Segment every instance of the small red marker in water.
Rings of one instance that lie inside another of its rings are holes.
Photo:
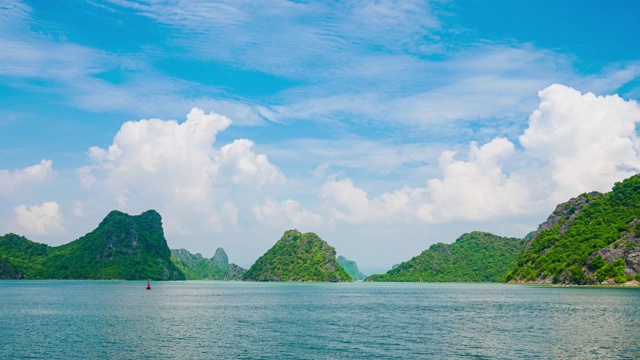
[[[147,290],[151,290],[150,282],[148,280],[148,283],[146,289]]]

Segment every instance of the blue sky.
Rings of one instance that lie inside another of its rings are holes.
[[[89,232],[112,208],[136,214],[153,207],[162,213],[169,245],[211,256],[218,245],[228,250],[231,260],[247,267],[289,228],[316,232],[367,271],[380,271],[413,256],[436,242],[451,242],[465,231],[484,230],[507,236],[522,236],[546,218],[557,203],[590,190],[608,191],[614,183],[638,172],[640,147],[635,128],[639,120],[640,49],[637,45],[639,5],[635,2],[553,1],[400,1],[298,2],[276,1],[148,1],[102,0],[60,2],[4,0],[0,4],[0,162],[0,233],[13,232],[57,246]]]

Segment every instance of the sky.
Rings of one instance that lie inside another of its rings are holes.
[[[247,268],[289,229],[316,233],[367,273],[382,272],[439,242],[451,243],[463,233],[477,230],[518,238],[537,228],[560,203],[587,191],[609,191],[615,183],[640,172],[640,105],[640,48],[638,44],[640,3],[633,1],[415,1],[270,1],[136,0],[38,1],[0,0],[0,234],[13,232],[53,246],[67,243],[93,230],[110,211],[118,210],[135,215],[152,208],[161,213],[168,245],[212,257],[217,247],[224,247],[231,261]]]

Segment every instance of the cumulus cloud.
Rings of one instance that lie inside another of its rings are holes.
[[[62,224],[63,218],[59,205],[55,202],[45,202],[44,204],[31,206],[21,205],[14,208],[17,224],[31,234],[44,235],[61,232],[65,230]]]
[[[610,189],[613,183],[640,172],[640,159],[638,155],[640,144],[636,131],[636,123],[640,122],[640,108],[635,101],[626,101],[618,96],[597,96],[591,93],[582,94],[577,90],[558,84],[547,87],[539,93],[540,105],[529,117],[529,126],[519,139],[526,155],[542,161],[542,169],[550,178],[555,186],[550,196],[553,201],[561,201],[583,192],[595,190],[606,191]]]
[[[366,222],[388,222],[401,221],[416,205],[416,201],[422,198],[423,189],[414,189],[406,187],[392,192],[386,192],[372,199],[363,189],[356,187],[351,179],[340,179],[330,178],[323,186],[320,191],[320,196],[323,201],[324,207],[333,221],[344,222],[355,224]]]
[[[272,199],[267,199],[264,203],[253,207],[253,212],[257,220],[261,223],[271,226],[290,228],[311,228],[319,226],[323,223],[323,218],[319,215],[303,208],[299,202],[294,200],[288,199],[280,202]]]
[[[254,143],[244,138],[218,148],[214,146],[217,135],[231,124],[231,119],[212,112],[207,114],[201,109],[193,108],[183,123],[172,120],[155,119],[125,122],[108,148],[91,147],[88,154],[92,164],[76,169],[82,186],[98,195],[107,193],[109,198],[118,208],[140,211],[147,207],[154,207],[170,217],[166,222],[170,230],[179,233],[189,233],[189,223],[195,221],[215,229],[220,229],[223,224],[237,225],[241,205],[235,202],[257,194],[267,186],[285,183],[285,178],[276,166],[270,163],[267,156],[253,151]]]
[[[29,167],[12,171],[4,170],[0,170],[0,193],[5,193],[10,194],[16,191],[19,187],[30,184],[38,183],[42,183],[50,179],[53,176],[52,161],[43,159],[40,163]]]
[[[459,218],[474,220],[482,220],[500,215],[518,213],[524,211],[528,195],[526,186],[518,181],[517,176],[507,174],[503,171],[501,163],[515,155],[514,144],[503,138],[497,138],[479,148],[476,142],[471,142],[467,161],[454,160],[456,153],[451,151],[443,152],[439,160],[443,178],[429,180],[426,189],[429,201],[420,207],[418,214],[420,218],[428,222],[444,221]]]
[[[506,138],[497,137],[481,146],[471,141],[466,158],[460,159],[455,151],[443,151],[439,157],[440,175],[428,180],[425,187],[407,188],[370,198],[366,191],[354,185],[351,179],[340,180],[328,179],[319,194],[333,219],[350,223],[377,222],[400,215],[411,218],[415,217],[430,223],[457,220],[487,220],[511,215],[532,214],[549,211],[556,204],[588,191],[609,191],[614,183],[638,173],[640,168],[640,140],[637,135],[636,125],[640,120],[640,106],[634,101],[628,101],[616,96],[597,96],[591,93],[584,94],[567,86],[555,84],[539,91],[540,105],[529,117],[529,126],[519,138],[520,148]]]
[[[239,139],[228,145],[222,147],[218,158],[221,170],[229,169],[225,173],[232,173],[231,180],[234,184],[254,185],[261,189],[266,183],[282,183],[286,180],[275,165],[271,164],[265,154],[255,154],[252,150],[254,143],[246,139]]]

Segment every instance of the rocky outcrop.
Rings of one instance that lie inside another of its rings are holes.
[[[640,279],[640,173],[615,184],[611,192],[604,194],[594,192],[581,195],[563,204],[558,205],[546,221],[540,225],[527,243],[516,264],[507,275],[506,280],[514,282],[568,284],[630,284]]]
[[[231,280],[243,280],[244,278],[244,274],[246,273],[247,269],[245,269],[233,263],[229,263],[227,267],[228,271],[228,279]]]
[[[227,268],[229,265],[228,257],[226,253],[223,248],[219,247],[216,251],[214,255],[211,259],[218,267],[223,268]]]
[[[537,230],[531,234],[527,234],[526,238],[528,240],[525,246],[525,251],[529,249],[533,241],[535,241],[539,234],[554,227],[562,222],[562,224],[558,230],[558,235],[562,235],[569,227],[575,218],[581,213],[583,209],[595,199],[603,195],[602,193],[594,191],[590,193],[585,193],[564,203],[558,205],[546,221],[539,225]]]

